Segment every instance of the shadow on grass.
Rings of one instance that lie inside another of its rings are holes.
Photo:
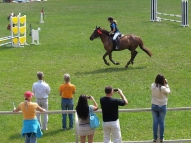
[[[0,46],[0,51],[7,50],[14,48],[16,47],[6,46]]]
[[[182,24],[178,24],[179,22],[168,21],[162,22],[165,20],[162,20],[158,22],[156,20],[155,22],[149,21],[145,21],[141,23],[145,23],[147,24],[151,23],[155,23],[161,25],[163,23],[164,26],[169,25],[167,26],[172,26],[174,28],[180,28],[184,27],[180,25]]]
[[[59,130],[47,131],[42,131],[43,133],[43,137],[55,135],[61,133],[59,132],[64,132],[63,129],[57,129]],[[12,134],[9,138],[11,140],[19,139],[23,139],[23,137],[21,137],[21,133],[14,133],[16,134]]]
[[[59,130],[47,131],[42,131],[43,133],[43,137],[50,136],[51,136],[61,133],[59,132],[64,132],[63,129],[57,129]]]
[[[111,72],[109,73],[114,72],[118,72],[122,71],[135,70],[143,69],[148,68],[146,66],[138,67],[133,67],[131,66],[127,68],[123,67],[119,68],[111,67],[107,68],[97,69],[92,71],[82,72],[76,72],[75,74],[79,75],[80,74],[95,74],[104,73]]]
[[[22,133],[17,133],[10,135],[9,139],[12,140],[18,139],[22,139],[21,134]]]

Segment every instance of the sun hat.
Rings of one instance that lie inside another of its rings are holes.
[[[31,91],[27,91],[24,93],[24,97],[32,97],[34,95]]]

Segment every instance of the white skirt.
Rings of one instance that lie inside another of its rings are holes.
[[[84,124],[86,125],[79,125],[78,131],[78,135],[81,136],[85,136],[89,135],[94,134],[95,130],[95,129],[90,128],[90,125],[88,124]]]

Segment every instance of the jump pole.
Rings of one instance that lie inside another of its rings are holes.
[[[0,46],[10,45],[13,46],[12,39],[18,39],[17,35],[16,37],[8,36],[6,37],[4,37],[0,38],[0,42],[7,41],[7,40],[11,40],[11,42],[1,43]]]
[[[182,6],[181,4],[182,10],[182,26],[185,26],[183,27],[188,26],[189,26],[188,21],[188,0],[182,0],[182,4],[181,2]]]
[[[157,0],[151,0],[151,14],[150,21],[154,22],[157,21]]]
[[[43,7],[40,13],[40,23],[44,23],[44,10]]]
[[[157,22],[163,20],[167,20],[173,22],[180,22],[182,27],[186,27],[189,26],[188,21],[188,0],[181,0],[181,15],[170,14],[162,13],[158,12],[157,9],[157,0],[151,0],[151,12],[150,21],[153,22]],[[165,18],[161,18],[157,16],[157,14],[161,15],[170,16],[177,17],[181,18],[181,22],[180,20],[169,19]]]

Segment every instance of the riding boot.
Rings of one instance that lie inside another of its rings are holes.
[[[117,38],[115,41],[114,39],[115,47],[116,50],[119,49],[119,46]]]

